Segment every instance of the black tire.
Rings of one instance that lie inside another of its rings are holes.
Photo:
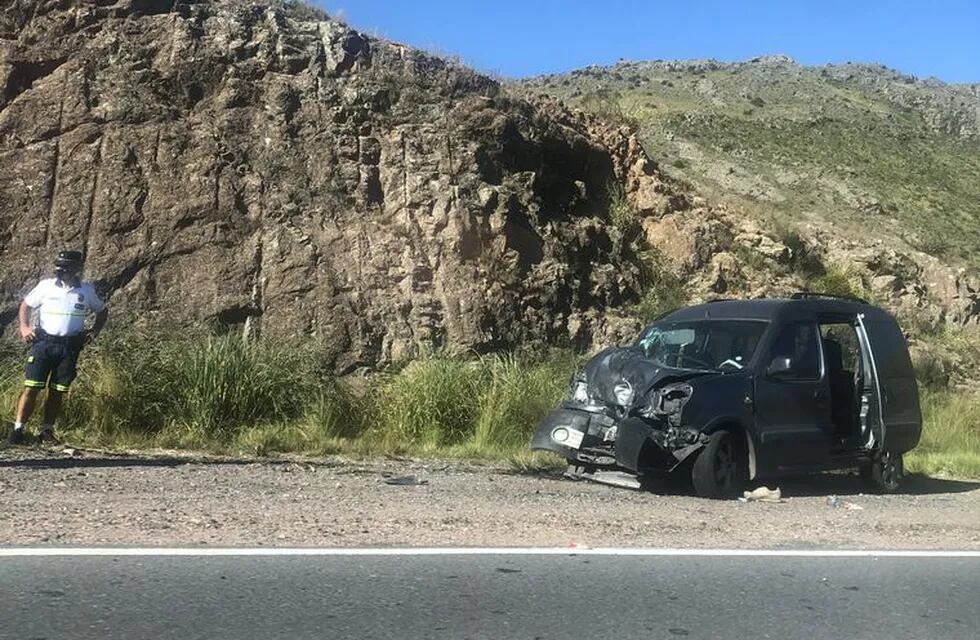
[[[860,474],[862,478],[876,493],[895,493],[899,488],[904,475],[904,466],[902,454],[897,454],[885,450],[879,454],[873,462],[860,467]]]
[[[735,497],[746,480],[744,457],[736,437],[728,431],[721,430],[714,433],[706,446],[697,457],[692,468],[692,480],[696,494],[701,497],[720,499]]]

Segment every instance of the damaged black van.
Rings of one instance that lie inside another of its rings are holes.
[[[532,449],[553,451],[568,459],[570,476],[640,488],[645,478],[676,472],[690,473],[697,495],[716,498],[733,497],[747,481],[800,472],[858,468],[874,490],[895,492],[903,475],[903,454],[918,445],[922,428],[917,387],[905,337],[891,314],[862,300],[803,292],[786,299],[722,300],[685,308],[667,314],[645,329],[632,346],[608,349],[596,355],[572,380],[568,399],[544,419],[533,437]]]

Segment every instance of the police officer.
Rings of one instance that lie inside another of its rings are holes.
[[[81,280],[84,256],[76,251],[61,251],[55,261],[55,277],[42,280],[25,298],[20,305],[19,314],[20,333],[23,340],[31,345],[27,363],[25,387],[18,401],[11,444],[23,444],[26,440],[24,426],[32,414],[41,390],[47,388],[40,433],[41,442],[57,442],[54,435],[54,425],[63,407],[63,397],[76,375],[77,360],[82,347],[102,330],[108,317],[105,303],[99,298],[91,284]],[[85,332],[86,317],[91,313],[97,314],[91,331]]]

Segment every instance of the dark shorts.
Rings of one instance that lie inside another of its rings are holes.
[[[25,371],[25,387],[42,388],[49,387],[57,391],[68,391],[70,385],[77,375],[77,363],[82,344],[82,340],[55,340],[51,338],[40,337],[32,344]]]

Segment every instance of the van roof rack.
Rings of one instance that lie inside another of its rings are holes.
[[[835,299],[852,301],[864,304],[869,304],[867,300],[856,296],[833,294],[830,293],[816,292],[804,290],[795,293],[791,295],[791,299],[797,300],[814,298],[829,299]]]

